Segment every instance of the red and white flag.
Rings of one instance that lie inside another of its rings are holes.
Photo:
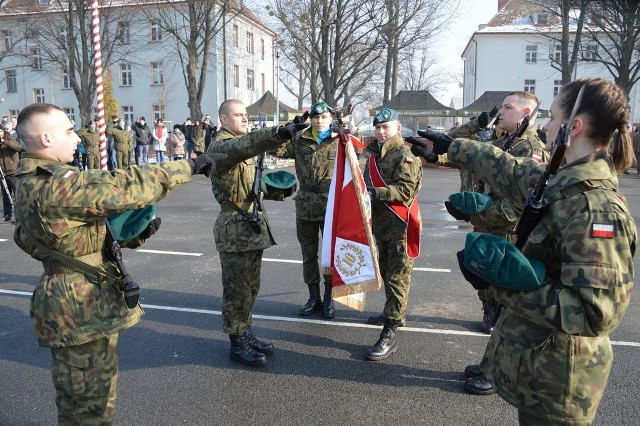
[[[333,297],[335,301],[357,310],[364,310],[366,292],[380,289],[382,281],[379,270],[377,249],[371,228],[371,201],[365,190],[364,181],[353,146],[354,142],[361,146],[360,141],[349,135],[338,143],[337,152],[327,206],[322,243],[321,266],[330,269],[332,275]]]

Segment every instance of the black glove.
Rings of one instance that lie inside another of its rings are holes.
[[[467,269],[464,265],[464,251],[457,251],[457,257],[460,269],[465,279],[472,285],[475,290],[481,290],[488,289],[491,283],[477,276]]]
[[[454,217],[457,220],[463,220],[469,223],[470,217],[469,215],[462,212],[455,208],[449,201],[445,201],[445,206],[450,215]]]
[[[215,167],[216,160],[212,154],[205,153],[198,156],[194,159],[189,159],[192,169],[193,175],[198,174],[202,174],[208,177],[212,171]],[[224,155],[226,158],[226,154],[218,154],[218,156]]]
[[[477,122],[479,127],[483,129],[487,126],[490,120],[489,115],[487,112],[482,112],[477,118]]]
[[[160,228],[161,224],[161,219],[160,217],[156,217],[156,218],[152,220],[144,230],[140,233],[139,238],[146,240],[156,233],[159,228]]]
[[[433,152],[437,155],[445,154],[448,150],[449,146],[453,140],[451,137],[444,133],[427,131],[423,131],[419,130],[418,133],[420,136],[430,140],[433,142]]]
[[[432,163],[436,163],[438,158],[436,154],[434,154],[432,148],[428,147],[422,147],[418,145],[413,145],[411,148],[411,152],[417,157],[423,157],[427,162]]]
[[[298,124],[306,122],[309,116],[309,112],[307,111],[306,110],[302,116],[296,116],[293,120],[293,124]]]
[[[288,124],[284,126],[278,128],[277,133],[282,139],[289,140],[293,139],[296,133],[310,126],[305,123],[299,123],[297,124]]]

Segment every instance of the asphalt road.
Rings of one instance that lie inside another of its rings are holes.
[[[464,366],[480,361],[488,337],[479,332],[481,307],[475,292],[460,274],[455,257],[471,227],[455,221],[445,211],[442,202],[460,186],[457,170],[425,168],[420,201],[424,225],[422,253],[416,262],[411,291],[407,326],[399,330],[399,351],[380,363],[364,361],[363,354],[377,339],[380,328],[366,325],[366,317],[380,313],[384,302],[383,291],[369,294],[364,313],[337,306],[337,318],[325,322],[319,314],[306,319],[296,314],[308,295],[302,277],[293,201],[265,202],[278,245],[265,251],[262,272],[262,287],[254,309],[254,329],[260,338],[273,341],[277,349],[266,368],[256,369],[232,363],[228,358],[229,342],[222,330],[220,314],[222,293],[219,258],[213,242],[212,227],[219,208],[213,201],[208,179],[198,176],[157,205],[163,221],[160,231],[140,250],[124,250],[128,269],[141,286],[146,314],[140,324],[120,334],[120,365],[116,425],[517,425],[517,411],[495,395],[482,397],[467,394],[462,391]],[[13,225],[2,223],[0,233],[0,425],[49,425],[57,423],[54,392],[50,376],[50,352],[36,344],[29,318],[29,297],[43,268],[17,248],[12,239]],[[597,418],[596,425],[640,425],[638,366],[640,362],[640,298],[634,297],[622,323],[613,333],[615,362]],[[640,176],[621,176],[621,190],[628,197],[636,222],[640,222]]]

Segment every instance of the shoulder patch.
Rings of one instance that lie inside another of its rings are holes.
[[[414,162],[413,158],[407,157],[405,157],[405,161],[410,164],[412,164]]]
[[[539,155],[534,153],[533,155],[532,153],[532,159],[538,163],[541,163],[542,161],[542,157]]]
[[[69,178],[75,175],[77,173],[74,171],[70,170],[66,172],[63,177],[65,179]]]
[[[600,238],[613,239],[615,235],[614,228],[613,224],[593,224],[591,233],[592,237],[596,238]]]

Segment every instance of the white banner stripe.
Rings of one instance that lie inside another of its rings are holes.
[[[182,252],[170,251],[154,250],[142,249],[138,249],[137,252],[149,253],[158,254],[179,255],[184,256],[192,256],[197,257],[202,256],[202,253],[194,253]]]

